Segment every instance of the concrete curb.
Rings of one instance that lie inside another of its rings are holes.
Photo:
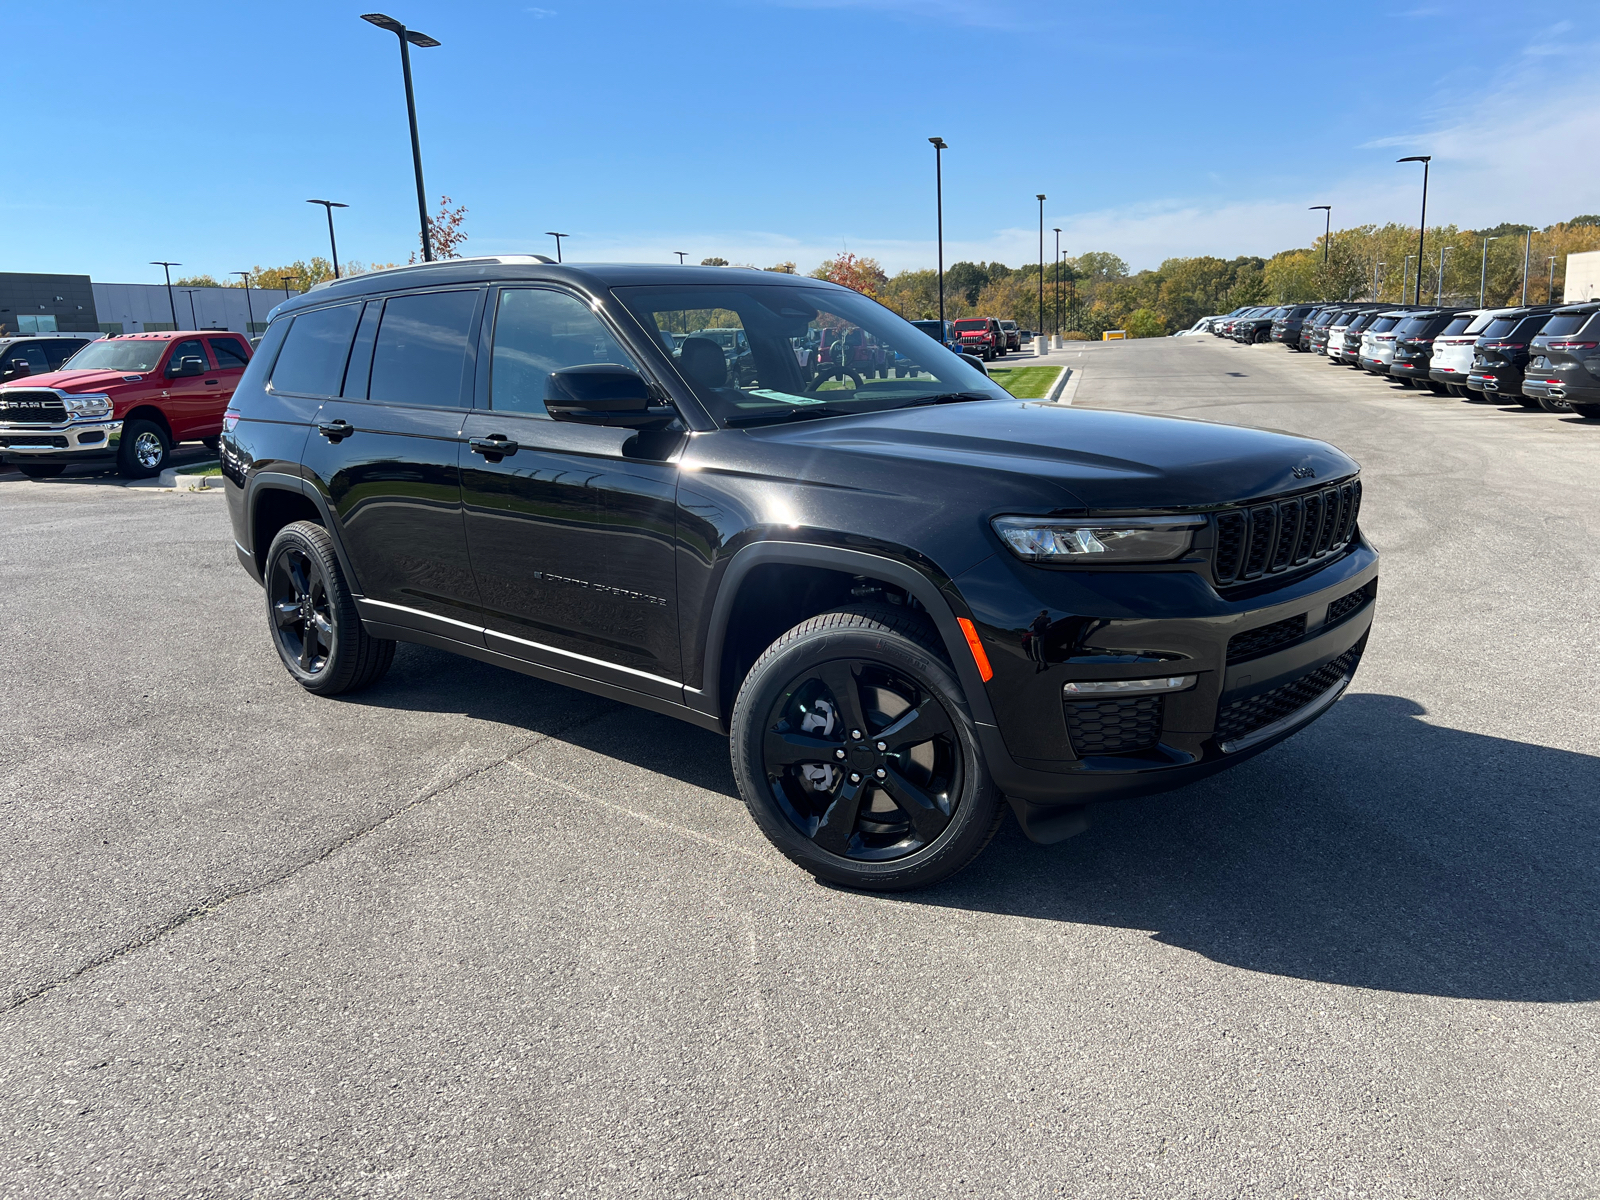
[[[1074,372],[1071,366],[1063,366],[1058,375],[1044,399],[1048,403],[1056,403]]]
[[[221,490],[222,480],[220,476],[190,474],[182,473],[178,468],[170,468],[161,472],[157,486],[163,489],[185,492],[208,492]]]

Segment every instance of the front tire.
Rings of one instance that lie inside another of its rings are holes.
[[[1570,407],[1572,412],[1585,419],[1600,420],[1600,404],[1569,402]]]
[[[330,534],[320,526],[307,520],[289,524],[277,533],[268,552],[265,569],[267,612],[270,636],[284,666],[300,685],[316,695],[329,696],[356,691],[377,681],[388,671],[394,656],[396,642],[369,636],[362,626],[353,598],[343,579]]]
[[[869,890],[904,890],[937,884],[966,866],[990,841],[1005,811],[988,772],[960,685],[934,631],[917,614],[894,605],[869,605],[820,614],[787,631],[760,656],[740,688],[730,724],[734,777],[754,820],[782,853],[819,879]]]
[[[30,480],[43,480],[55,478],[62,474],[65,468],[65,464],[57,463],[55,464],[16,464],[16,469]]]
[[[154,477],[164,469],[170,457],[171,443],[166,432],[159,424],[146,420],[134,420],[126,423],[122,431],[117,458],[119,473],[125,478],[135,479]]]

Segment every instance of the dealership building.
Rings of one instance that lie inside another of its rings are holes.
[[[117,284],[93,282],[88,276],[0,272],[0,336],[45,332],[98,332],[110,335],[189,329],[228,330],[253,335],[264,332],[269,311],[287,297],[285,291],[218,287],[172,287],[170,294],[165,284]]]

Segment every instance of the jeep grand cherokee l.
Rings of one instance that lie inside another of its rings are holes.
[[[1029,837],[1051,843],[1079,830],[1084,803],[1178,787],[1259,753],[1323,713],[1347,687],[1365,646],[1375,604],[1378,556],[1360,533],[1358,465],[1325,442],[1254,429],[1015,400],[959,357],[870,299],[823,281],[725,270],[489,258],[411,266],[323,284],[278,306],[224,423],[222,467],[239,562],[264,585],[265,629],[289,674],[310,692],[329,696],[371,684],[387,671],[397,640],[420,642],[680,718],[730,736],[733,775],[754,819],[785,855],[814,875],[859,888],[902,889],[943,879],[980,852],[1008,805]],[[903,376],[864,378],[796,353],[818,328],[857,330],[915,366]],[[736,382],[717,342],[671,334],[705,327],[744,329],[755,379]]]

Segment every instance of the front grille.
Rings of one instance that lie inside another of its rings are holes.
[[[58,424],[66,419],[66,410],[63,400],[53,392],[38,390],[11,390],[0,395],[0,422]]]
[[[1287,683],[1263,693],[1227,704],[1219,712],[1215,737],[1220,741],[1234,740],[1279,721],[1309,704],[1355,670],[1365,644],[1364,637],[1361,642],[1334,660]]]
[[[1376,579],[1360,588],[1332,602],[1328,608],[1325,626],[1333,626],[1360,609],[1376,590]]]
[[[1313,492],[1223,512],[1217,516],[1212,568],[1218,586],[1223,588],[1295,570],[1342,551],[1355,536],[1361,496],[1361,482],[1357,479]]]
[[[1066,703],[1068,731],[1074,752],[1080,757],[1119,753],[1152,748],[1158,742],[1162,725],[1162,696],[1145,696],[1095,701],[1074,701]]]
[[[1297,640],[1306,632],[1306,614],[1296,616],[1238,634],[1231,638],[1227,647],[1227,661],[1232,662],[1256,656]]]
[[[20,435],[0,436],[0,448],[40,447],[67,448],[69,444],[66,436],[41,434],[24,434]]]

